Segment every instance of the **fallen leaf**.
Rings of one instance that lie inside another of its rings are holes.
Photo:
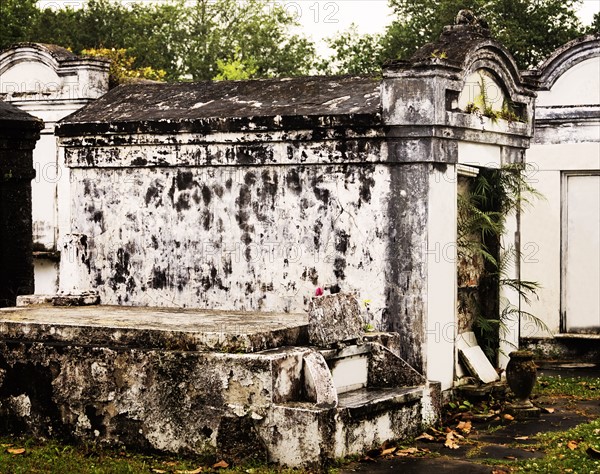
[[[435,441],[435,437],[427,433],[422,433],[421,435],[415,438],[415,440],[421,440],[421,439],[429,441]]]
[[[572,440],[567,443],[567,448],[571,450],[574,450],[578,448],[578,443],[575,441]]]
[[[518,459],[514,456],[505,456],[504,459],[505,459],[513,461],[517,460]]]
[[[456,440],[457,439],[457,435],[456,433],[451,431],[451,432],[447,433],[446,440],[444,446],[450,449],[457,449],[460,447]]]
[[[409,447],[411,448],[407,448],[400,450],[396,451],[396,456],[403,457],[405,457],[413,454],[417,454],[419,451],[419,449],[415,447]]]
[[[521,441],[522,440],[528,440],[529,438],[529,436],[518,436],[513,439]]]
[[[163,470],[157,469],[152,469],[152,472],[158,474],[165,474],[168,472]]]
[[[175,471],[176,473],[177,474],[198,474],[202,472],[203,471],[203,467],[200,467],[194,470],[179,470]]]
[[[19,455],[25,453],[25,448],[9,448],[8,447],[7,452],[14,455]]]
[[[395,447],[391,447],[393,448],[385,449],[381,452],[381,456],[385,456],[391,454],[395,452],[397,448]]]
[[[514,416],[513,416],[509,414],[504,414],[503,417],[504,420],[508,421],[512,421],[514,420]]]
[[[369,456],[365,456],[359,460],[361,461],[359,462],[369,462],[374,463],[375,461],[374,459]]]
[[[213,465],[212,467],[216,469],[219,468],[228,468],[229,466],[229,464],[223,460],[221,460]]]
[[[507,471],[503,470],[492,470],[492,473],[490,474],[510,474]]]
[[[547,408],[543,407],[544,412],[549,413],[547,414],[551,414],[555,412],[555,409],[553,408]]]
[[[472,428],[472,425],[470,421],[462,421],[457,425],[457,429],[461,431],[466,434],[469,434]]]

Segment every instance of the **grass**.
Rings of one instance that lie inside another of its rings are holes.
[[[168,457],[155,457],[130,453],[118,450],[103,450],[92,445],[81,445],[76,447],[62,444],[51,440],[43,441],[26,438],[2,438],[0,442],[0,473],[65,473],[95,474],[148,473],[186,471],[193,471],[197,466],[192,461],[180,460]]]
[[[14,438],[0,437],[0,474],[23,474],[37,473],[52,474],[181,474],[190,474],[215,472],[224,473],[273,474],[297,473],[298,471],[280,469],[266,465],[248,465],[226,468],[213,467],[215,461],[200,457],[184,457],[140,454],[121,450],[102,448],[92,444],[74,446],[51,440],[36,440],[29,438]]]
[[[534,391],[534,396],[563,397],[570,397],[578,399],[600,399],[600,379],[585,378],[579,377],[543,376],[539,378]]]
[[[222,473],[273,474],[292,474],[306,471],[283,469],[263,464],[236,466],[225,468],[213,467],[217,459],[160,455],[140,454],[121,449],[102,448],[94,444],[85,444],[73,446],[52,440],[39,440],[28,438],[0,437],[0,474],[28,474],[32,473],[65,474],[123,474],[127,473],[144,474],[182,474],[216,472]],[[593,458],[585,451],[590,447],[600,450],[600,420],[596,420],[567,431],[542,434],[535,437],[536,444],[527,446],[541,450],[547,455],[542,459],[514,461],[487,459],[486,464],[509,466],[512,472],[531,473],[600,473],[600,459]],[[576,400],[600,400],[600,380],[591,378],[542,376],[539,380],[534,393],[536,397],[565,398]],[[499,402],[489,401],[478,406],[457,404],[453,411],[486,412],[499,407]],[[497,425],[494,429],[500,430],[504,425]],[[344,465],[349,459],[336,465]],[[409,440],[404,440],[403,447]]]
[[[600,449],[600,420],[595,420],[589,423],[583,424],[567,431],[541,434],[536,437],[538,444],[534,446],[545,453],[545,457],[540,459],[520,461],[511,466],[515,468],[515,472],[556,473],[577,473],[596,474],[600,473],[600,459],[595,458],[586,452],[590,448]]]

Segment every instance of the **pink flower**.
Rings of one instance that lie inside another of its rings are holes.
[[[318,287],[315,292],[315,295],[318,296],[322,296],[323,294],[323,289],[320,287]]]

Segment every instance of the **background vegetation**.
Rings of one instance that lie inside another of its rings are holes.
[[[201,80],[291,76],[311,74],[379,73],[382,62],[388,59],[409,58],[418,47],[437,38],[445,25],[452,24],[456,13],[463,8],[468,8],[487,20],[496,38],[508,47],[522,68],[534,66],[560,45],[587,32],[599,31],[600,19],[596,14],[594,25],[586,30],[578,20],[575,11],[582,0],[388,0],[394,12],[394,21],[381,33],[360,35],[355,26],[328,39],[333,55],[329,58],[318,58],[314,42],[298,32],[298,21],[283,9],[283,4],[267,0],[165,0],[158,2],[121,3],[117,0],[88,0],[82,8],[38,8],[36,0],[0,0],[0,7],[0,50],[18,42],[34,42],[53,43],[66,47],[78,54],[85,50],[95,53],[99,51],[122,60],[125,67],[138,71],[133,77]]]

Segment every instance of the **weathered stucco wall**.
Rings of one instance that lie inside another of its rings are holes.
[[[181,84],[155,84],[116,88],[92,105],[67,118],[59,127],[63,154],[72,176],[71,234],[61,263],[61,289],[65,291],[98,289],[103,303],[259,310],[302,311],[317,287],[353,293],[368,303],[367,318],[374,326],[399,333],[402,357],[417,370],[428,373],[426,358],[448,362],[429,366],[447,389],[451,385],[456,327],[456,163],[487,167],[522,159],[520,151],[529,145],[533,95],[522,83],[512,57],[479,26],[459,25],[445,30],[437,46],[447,53],[443,59],[431,54],[437,45],[428,45],[408,63],[391,63],[381,80],[366,77],[314,78]],[[485,73],[502,98],[510,98],[521,121],[493,120],[460,108],[476,88],[471,79]]]
[[[362,299],[371,299],[375,308],[381,307],[385,278],[379,270],[385,263],[389,225],[387,216],[378,211],[390,201],[389,170],[383,165],[367,164],[356,166],[331,164],[321,165],[159,168],[77,169],[73,171],[72,193],[76,198],[72,209],[77,218],[72,232],[88,235],[90,284],[101,292],[101,300],[107,304],[151,305],[232,309],[297,311],[303,309],[317,287],[337,286],[344,291],[359,292]],[[368,281],[370,292],[363,286]]]

